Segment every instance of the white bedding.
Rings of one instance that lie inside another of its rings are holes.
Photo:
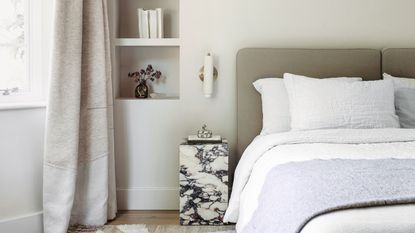
[[[236,229],[240,230],[248,223],[257,206],[259,195],[268,172],[277,165],[295,161],[303,161],[315,159],[332,159],[336,158],[347,159],[370,159],[393,158],[415,158],[415,130],[409,129],[338,129],[332,130],[299,131],[275,134],[264,136],[258,136],[247,149],[241,159],[236,170],[232,194],[227,212],[224,221],[237,222]],[[390,207],[381,207],[340,211],[320,216],[314,219],[303,229],[302,233],[317,233],[334,232],[331,230],[322,232],[322,229],[340,226],[342,222],[347,222],[348,227],[356,227],[352,217],[359,215],[370,218],[371,209],[377,209],[385,216],[392,216],[403,211],[408,212],[406,216],[415,216],[415,205],[410,205]],[[406,218],[394,218],[394,221],[398,224],[409,219]],[[384,227],[381,221],[376,221],[381,225],[377,227]],[[411,229],[415,229],[415,225],[413,224]],[[358,232],[372,232],[367,230]],[[408,223],[403,226],[401,227],[408,227]],[[341,231],[336,229],[336,233]]]
[[[415,232],[415,205],[411,204],[407,205],[402,205],[383,207],[376,207],[338,211],[322,215],[309,222],[300,233],[411,233]]]

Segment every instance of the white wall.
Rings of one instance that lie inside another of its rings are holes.
[[[44,132],[46,111],[45,107],[37,107],[35,108],[0,110],[0,232],[9,233],[39,233],[43,232],[42,221],[42,185],[43,163]],[[42,20],[41,30],[42,36],[41,55],[42,75],[41,79],[46,82],[48,77],[50,60],[49,53],[50,49],[53,12],[53,0],[42,0]]]
[[[181,65],[180,100],[170,101],[147,101],[138,105],[131,102],[119,102],[115,104],[116,118],[116,131],[117,181],[120,207],[134,209],[169,209],[178,207],[177,197],[178,183],[178,145],[182,137],[192,133],[205,123],[216,132],[228,138],[233,149],[235,144],[236,134],[236,118],[235,57],[238,50],[245,47],[342,48],[415,47],[415,31],[413,27],[415,20],[415,0],[350,0],[346,1],[334,0],[264,0],[260,1],[246,0],[180,0],[181,21],[180,30],[182,43],[181,50]],[[201,83],[197,77],[198,71],[203,62],[203,55],[209,51],[214,53],[219,73],[215,97],[211,99],[204,99],[201,90]]]
[[[42,168],[44,121],[45,113],[44,109],[29,109],[27,110],[22,110],[0,111],[0,146],[1,150],[0,163],[0,182],[1,186],[0,199],[0,219],[9,218],[42,210],[41,201],[42,179],[41,180]]]
[[[45,117],[45,108],[37,109],[15,110],[0,110],[0,201],[0,232],[19,232],[16,227],[22,227],[31,226],[27,229],[32,229],[32,232],[38,232],[36,227],[40,226],[42,206],[42,172],[44,127]],[[22,226],[22,221],[30,225]],[[13,229],[13,231],[7,231],[4,229]]]

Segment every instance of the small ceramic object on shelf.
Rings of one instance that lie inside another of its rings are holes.
[[[135,97],[138,98],[148,98],[148,91],[149,89],[146,83],[146,81],[143,81],[139,82],[139,83],[135,89]]]
[[[160,71],[156,70],[153,69],[152,65],[149,64],[145,70],[143,69],[134,72],[128,73],[128,77],[134,79],[134,81],[138,83],[137,87],[135,89],[135,97],[138,98],[148,98],[149,94],[149,89],[147,85],[147,81],[155,81],[156,79],[160,79],[160,78],[162,74]]]
[[[167,98],[167,95],[163,93],[151,93],[150,96],[150,98],[155,99],[160,99]]]

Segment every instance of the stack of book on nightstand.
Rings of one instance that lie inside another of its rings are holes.
[[[221,136],[217,135],[213,135],[212,137],[208,138],[201,138],[196,135],[190,135],[189,137],[188,135],[187,142],[190,143],[222,143],[222,139]]]
[[[142,38],[163,38],[163,10],[160,8],[153,9],[149,10],[144,10],[143,8],[139,8],[138,11],[138,21],[139,37]]]

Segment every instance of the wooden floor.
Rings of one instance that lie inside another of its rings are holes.
[[[158,225],[179,225],[179,210],[129,210],[127,211],[119,211],[116,219],[107,224],[113,225],[130,224],[135,224]]]
[[[150,233],[204,233],[224,231],[230,231],[234,232],[235,227],[234,225],[214,226],[180,226],[179,221],[179,210],[170,211],[172,210],[160,211],[150,211],[138,210],[136,211],[119,211],[116,219],[108,223],[109,225],[140,224],[144,224]]]

